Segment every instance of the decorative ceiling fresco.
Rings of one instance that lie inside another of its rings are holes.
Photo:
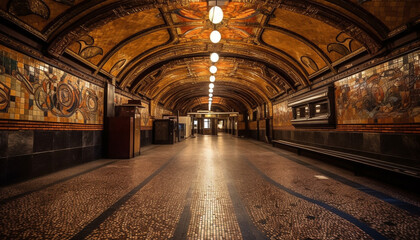
[[[338,65],[364,54],[374,55],[383,51],[386,40],[420,20],[420,10],[417,0],[398,1],[394,0],[336,0],[282,0],[276,1],[242,0],[220,1],[219,5],[224,11],[223,21],[216,25],[209,21],[209,10],[216,1],[184,0],[143,0],[9,0],[0,2],[0,17],[15,24],[45,43],[45,49],[51,56],[71,58],[90,68],[93,75],[105,76],[111,82],[114,78],[117,88],[161,103],[166,108],[184,113],[208,105],[209,68],[212,64],[208,56],[213,52],[220,54],[220,60],[215,64],[218,68],[214,91],[213,105],[219,110],[249,111],[265,103],[270,104],[274,99],[293,93],[314,83],[319,76],[328,76],[336,73]],[[223,37],[219,43],[212,43],[208,37],[213,30],[218,30]]]

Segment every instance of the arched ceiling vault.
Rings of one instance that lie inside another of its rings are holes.
[[[238,100],[231,98],[228,96],[224,97],[214,97],[213,100],[212,105],[217,106],[218,106],[224,110],[222,111],[231,112],[229,111],[245,112],[247,111],[246,107]],[[208,105],[208,98],[206,97],[193,97],[195,98],[190,98],[186,101],[182,102],[179,106],[180,112],[187,112],[201,110],[206,109]]]
[[[209,69],[209,53],[218,52],[222,59],[215,65],[220,69],[216,74],[214,106],[220,109],[232,109],[246,111],[282,95],[292,93],[311,84],[321,74],[335,74],[337,65],[361,54],[377,54],[389,38],[419,21],[420,9],[416,0],[398,1],[376,0],[365,1],[353,0],[252,0],[248,1],[238,0],[225,1],[221,7],[224,12],[224,20],[215,26],[208,19],[209,2],[197,0],[8,0],[0,2],[0,17],[15,24],[41,41],[49,54],[56,57],[73,59],[90,68],[93,75],[101,75],[110,80],[116,78],[117,88],[152,99],[173,110],[187,111],[207,105]],[[216,28],[222,35],[221,43],[214,44],[209,41],[209,33]]]

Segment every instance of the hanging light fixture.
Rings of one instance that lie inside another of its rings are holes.
[[[216,76],[212,75],[210,77],[210,82],[215,82],[215,77]]]
[[[218,61],[219,59],[219,55],[216,53],[212,53],[210,56],[210,60],[214,63]]]
[[[209,92],[212,93],[213,93],[213,89],[209,89]]]
[[[211,8],[209,12],[209,19],[213,24],[217,24],[221,22],[223,19],[223,11],[220,7],[216,6],[215,6]]]
[[[211,93],[209,93],[209,97],[213,97],[213,94]]]
[[[219,31],[215,30],[213,31],[212,31],[210,35],[210,39],[212,43],[218,43],[221,39],[221,35]]]
[[[212,97],[209,97],[209,101],[212,101]]]
[[[210,67],[209,70],[212,74],[215,74],[217,71],[217,67],[213,65],[213,66]]]
[[[214,88],[214,84],[212,83],[210,83],[209,86],[209,88],[213,89]]]

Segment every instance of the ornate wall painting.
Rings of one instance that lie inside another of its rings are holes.
[[[279,128],[293,128],[291,121],[293,118],[292,112],[292,108],[288,107],[287,105],[287,101],[286,101],[275,104],[273,104],[273,127],[278,129]]]
[[[141,109],[141,126],[144,127],[150,127],[150,129],[153,125],[153,121],[150,117],[149,108],[149,104],[147,103],[142,102],[142,106],[145,107]]]
[[[10,101],[10,88],[9,88],[4,84],[0,82],[0,112],[5,112],[7,113]],[[0,73],[1,75],[1,71]]]
[[[335,92],[337,116],[337,124],[373,124],[377,123],[381,124],[416,123],[420,123],[420,62],[419,60],[420,50],[369,69],[341,80],[335,83]]]
[[[129,99],[130,100],[132,99],[127,97],[126,97],[122,95],[116,93],[114,96],[114,101],[115,105],[119,106],[120,105],[127,104]]]
[[[102,124],[103,120],[103,89],[100,87],[78,78],[58,69],[2,46],[0,46],[0,119],[7,119],[74,123],[97,124]]]

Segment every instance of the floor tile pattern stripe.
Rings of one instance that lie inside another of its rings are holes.
[[[245,158],[246,162],[263,178],[268,182],[280,189],[290,194],[307,201],[315,204],[343,218],[352,223],[358,227],[372,237],[373,239],[382,240],[388,239],[380,233],[374,229],[373,229],[364,223],[355,218],[351,215],[329,205],[325,203],[308,197],[294,191],[280,184],[273,180],[252,164],[249,159]]]
[[[0,200],[0,205],[7,203],[26,196],[35,192],[43,190],[47,188],[64,182],[74,178],[80,176],[98,169],[114,163],[119,160],[115,160],[92,168],[78,173],[61,179],[56,181],[40,187],[29,191],[24,192],[14,196]]]
[[[350,186],[368,194],[382,200],[399,208],[407,211],[413,214],[420,216],[420,207],[414,205],[400,200],[379,191],[377,191],[361,184],[355,182],[333,173],[324,169],[322,169],[313,165],[298,159],[294,157],[274,150],[268,146],[261,145],[260,143],[256,143],[252,140],[251,142],[259,146],[270,150],[283,157],[323,174],[340,182],[346,185]]]
[[[173,161],[177,158],[182,149],[152,174],[143,181],[129,192],[121,198],[110,207],[92,221],[80,231],[70,239],[74,240],[84,239],[95,229],[110,216],[116,211],[135,194],[154,178],[157,175],[161,172]]]

